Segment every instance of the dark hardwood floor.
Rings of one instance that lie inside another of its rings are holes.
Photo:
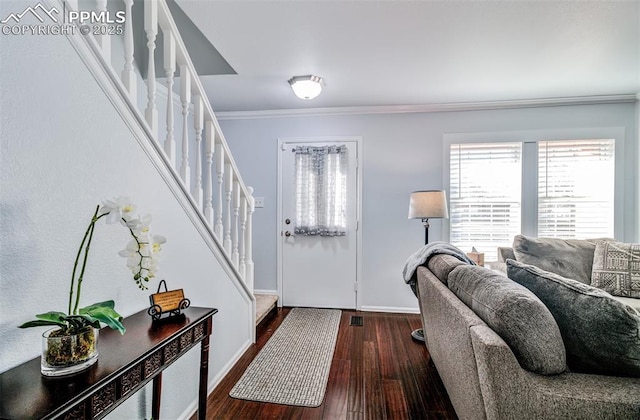
[[[343,311],[338,337],[323,405],[316,408],[309,408],[254,402],[231,398],[228,394],[251,361],[261,349],[289,312],[291,308],[283,308],[259,325],[256,344],[249,349],[208,398],[207,415],[209,419],[435,419],[457,419],[454,410],[424,344],[410,339],[411,330],[422,327],[418,315]],[[364,320],[363,326],[349,326],[351,315],[361,315]]]

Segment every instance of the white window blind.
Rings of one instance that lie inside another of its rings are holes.
[[[615,164],[614,157],[615,141],[611,139],[590,139],[586,140],[554,141],[538,141],[538,237],[581,238],[614,237],[614,206]]]
[[[450,149],[450,242],[465,251],[470,251],[472,247],[485,254],[485,260],[490,261],[496,259],[497,246],[511,245],[514,236],[521,232],[521,180],[522,142],[498,142],[496,143],[479,143],[451,144]]]

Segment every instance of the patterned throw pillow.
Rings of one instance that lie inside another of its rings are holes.
[[[624,297],[640,298],[640,244],[635,244],[615,242],[597,242],[594,254],[591,285],[606,291],[612,295]]]

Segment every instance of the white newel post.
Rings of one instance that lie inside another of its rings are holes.
[[[189,153],[188,130],[188,122],[189,106],[191,99],[191,75],[187,65],[180,64],[181,93],[181,97],[183,121],[182,140],[182,162],[180,172],[181,177],[188,190],[190,187],[190,176]]]
[[[164,41],[164,66],[167,82],[166,128],[166,137],[164,143],[164,150],[172,166],[176,168],[176,147],[174,135],[174,121],[173,92],[174,78],[176,67],[176,49],[174,36],[170,29],[163,29]]]
[[[241,223],[240,228],[240,256],[239,267],[240,275],[247,284],[246,269],[246,230],[248,199],[244,194],[241,198],[240,219]]]
[[[240,183],[236,180],[234,181],[233,202],[233,211],[234,215],[233,224],[232,251],[232,259],[233,265],[237,268],[239,268],[239,223],[240,201]]]
[[[203,110],[204,106],[202,98],[200,95],[194,95],[194,119],[195,141],[195,183],[192,189],[192,195],[199,207],[201,212],[203,208],[202,183],[202,159],[201,152],[202,140],[203,120],[204,114]]]
[[[224,165],[225,158],[224,153],[224,146],[220,143],[215,143],[215,151],[214,153],[216,165],[217,180],[218,184],[215,217],[214,233],[219,241],[223,241],[223,193]]]
[[[102,55],[108,63],[111,63],[111,39],[112,35],[108,33],[104,33],[97,35],[96,39],[101,48]],[[107,11],[107,0],[96,0],[96,7],[99,13],[106,15]]]
[[[144,0],[144,26],[147,38],[148,57],[147,86],[147,96],[148,100],[145,112],[145,117],[154,138],[157,139],[158,115],[155,103],[156,88],[155,85],[156,80],[155,73],[155,50],[156,46],[155,41],[157,34],[157,18],[158,8],[156,0]]]
[[[248,210],[245,235],[245,253],[246,267],[245,282],[250,290],[254,291],[254,263],[252,259],[252,216],[255,209],[255,205],[253,195],[253,187],[247,187],[249,195],[247,198],[248,200]]]
[[[133,0],[124,0],[125,8],[124,37],[124,49],[125,61],[124,68],[121,74],[121,79],[129,95],[132,100],[137,100],[137,80],[134,68],[134,51],[133,18],[132,12]]]
[[[231,256],[232,249],[231,230],[231,206],[233,186],[233,180],[234,176],[232,168],[230,163],[225,163],[225,171],[226,175],[225,180],[226,204],[226,211],[224,241],[224,248],[228,256]]]
[[[213,156],[213,146],[215,142],[215,128],[213,122],[208,119],[205,122],[205,168],[204,191],[204,215],[210,227],[214,227],[213,198],[212,172]]]

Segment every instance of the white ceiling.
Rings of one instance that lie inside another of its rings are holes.
[[[299,0],[295,1],[199,0],[177,0],[178,4],[238,74],[205,76],[203,82],[215,111],[240,111],[340,107],[449,104],[456,103],[630,94],[640,93],[640,1],[419,1],[361,1]],[[326,86],[319,98],[304,102],[294,96],[287,82],[291,76],[317,74],[325,79]]]

